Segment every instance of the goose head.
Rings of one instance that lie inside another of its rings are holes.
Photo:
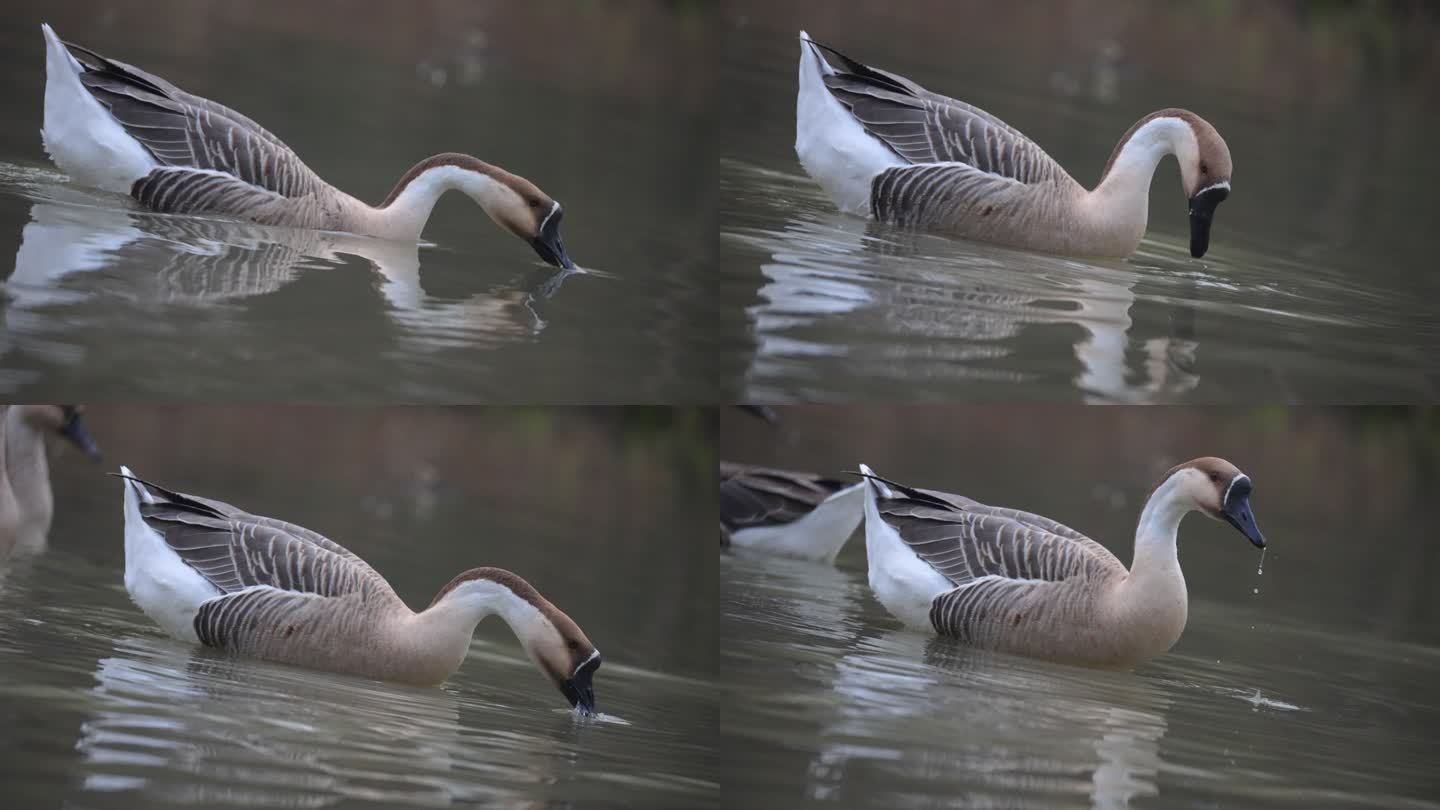
[[[43,435],[58,435],[76,446],[92,460],[97,461],[101,460],[101,450],[91,436],[83,419],[83,406],[73,405],[26,405],[18,407],[18,417]]]
[[[1179,164],[1182,186],[1188,200],[1191,231],[1190,251],[1193,257],[1200,258],[1208,250],[1210,231],[1216,208],[1229,195],[1233,161],[1228,146],[1212,125],[1192,112],[1177,108],[1167,108],[1148,114],[1139,120],[1122,136],[1105,167],[1098,190],[1107,189],[1128,203],[1141,206],[1139,221],[1143,227],[1150,183],[1156,166],[1165,155],[1174,154]]]
[[[529,181],[514,174],[504,173],[503,179],[499,179],[503,192],[482,203],[486,212],[496,223],[529,244],[544,261],[556,267],[574,269],[575,265],[568,256],[561,238],[559,228],[563,215],[562,206]]]
[[[595,710],[595,698],[592,680],[601,663],[600,654],[574,621],[551,605],[550,627],[526,647],[535,662],[547,675],[574,708],[585,714],[593,714]]]
[[[559,230],[563,214],[560,204],[527,179],[466,154],[453,152],[435,155],[416,164],[401,179],[378,207],[401,233],[418,236],[438,196],[451,189],[458,189],[473,199],[496,224],[528,244],[548,264],[567,269],[575,268],[565,249]]]
[[[1177,152],[1180,162],[1183,187],[1188,199],[1191,234],[1190,250],[1193,258],[1203,257],[1208,248],[1211,225],[1217,206],[1229,196],[1232,168],[1231,154],[1226,143],[1213,126],[1191,112],[1184,117],[1194,139],[1194,146]]]
[[[1227,460],[1214,457],[1203,457],[1182,464],[1170,470],[1162,480],[1162,484],[1173,479],[1178,486],[1176,497],[1184,500],[1191,508],[1217,520],[1227,522],[1259,548],[1265,548],[1266,542],[1256,523],[1250,504],[1252,485],[1250,478]]]

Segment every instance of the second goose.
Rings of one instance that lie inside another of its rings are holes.
[[[868,483],[864,516],[870,584],[879,601],[906,626],[955,637],[975,646],[1065,663],[1125,669],[1167,651],[1180,637],[1188,616],[1187,590],[1177,557],[1177,531],[1182,518],[1192,510],[1229,523],[1260,549],[1266,546],[1250,507],[1251,480],[1223,458],[1203,457],[1174,467],[1163,476],[1143,506],[1134,541],[1134,557],[1129,569],[1101,544],[1054,520],[1019,510],[987,506],[962,496],[902,486],[879,478],[861,464]]]
[[[530,658],[574,707],[585,714],[595,712],[592,678],[602,660],[579,626],[522,578],[501,568],[473,568],[454,577],[422,612],[412,612],[381,575],[352,552],[313,531],[281,520],[250,514],[223,502],[175,492],[138,479],[124,466],[125,585],[133,601],[166,632],[179,639],[271,661],[420,685],[437,685],[457,671],[466,657],[475,625],[487,616],[498,615],[509,625]]]
[[[1167,155],[1176,155],[1189,208],[1192,257],[1206,254],[1215,209],[1230,193],[1232,162],[1228,146],[1212,125],[1188,110],[1169,108],[1142,117],[1120,138],[1094,190],[1086,190],[1034,142],[999,119],[967,103],[928,91],[908,78],[864,65],[800,33],[796,151],[806,171],[822,185],[842,210],[897,225],[948,232],[958,236],[1058,254],[1121,257],[1134,252],[1146,232],[1150,184],[1158,162]]]
[[[767,468],[721,461],[719,470],[720,482],[719,502],[722,544],[818,562],[833,562],[862,519],[863,482],[830,478],[814,474]]]
[[[80,405],[6,405],[0,423],[0,485],[9,491],[0,498],[0,526],[12,526],[15,548],[33,551],[44,548],[54,513],[54,499],[50,479],[48,445],[54,437],[63,438],[81,450],[93,461],[101,460],[101,451],[89,432]],[[0,537],[0,549],[7,545]]]
[[[397,240],[417,241],[437,199],[448,190],[459,190],[472,198],[493,221],[531,246],[545,262],[560,267],[573,268],[560,236],[561,206],[530,181],[466,154],[444,152],[413,165],[379,206],[370,206],[323,181],[286,144],[250,118],[213,101],[186,92],[162,78],[76,45],[62,42],[49,25],[41,25],[47,44],[43,137],[45,149],[59,168],[80,184],[129,195],[148,208],[164,212],[226,216],[262,224],[339,231]]]

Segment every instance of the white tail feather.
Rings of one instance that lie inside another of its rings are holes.
[[[42,143],[55,165],[78,183],[100,189],[128,194],[135,181],[149,173],[158,163],[110,114],[84,87],[79,78],[82,68],[48,24],[41,24],[47,50]]]
[[[842,211],[864,216],[870,215],[871,184],[874,178],[886,168],[909,165],[881,141],[867,133],[846,107],[834,97],[824,83],[824,75],[835,72],[803,30],[800,35],[800,50],[797,101],[796,152],[806,172],[824,188]]]

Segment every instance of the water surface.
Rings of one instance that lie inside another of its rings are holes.
[[[757,401],[996,400],[1122,402],[1389,402],[1433,399],[1440,390],[1440,325],[1426,189],[1440,181],[1440,164],[1420,133],[1440,125],[1433,108],[1434,36],[1424,39],[1402,22],[1308,16],[1278,2],[1212,12],[1164,3],[1061,3],[1050,16],[974,3],[917,3],[894,15],[877,3],[830,15],[804,3],[738,3],[728,16],[721,77],[728,105],[721,168],[720,264],[726,372],[740,397]],[[839,214],[823,190],[805,175],[793,152],[798,31],[801,27],[852,56],[984,108],[1031,136],[1084,185],[1092,187],[1116,141],[1141,114],[1171,105],[1195,109],[1218,127],[1235,156],[1234,192],[1218,211],[1210,251],[1201,261],[1189,258],[1185,203],[1173,159],[1161,163],[1151,188],[1150,229],[1138,253],[1125,260],[1072,260],[913,232]],[[1219,40],[1267,43],[1242,59],[1173,60]]]
[[[712,458],[683,416],[668,429],[662,413],[629,417],[613,412],[398,410],[344,412],[321,409],[93,409],[88,419],[109,457],[163,483],[313,527],[372,562],[412,607],[421,609],[450,577],[469,566],[498,565],[519,572],[577,621],[604,656],[595,681],[599,717],[583,721],[529,660],[500,619],[482,621],[463,668],[440,688],[416,688],[224,656],[168,639],[130,601],[122,583],[124,563],[119,483],[70,452],[56,459],[57,518],[46,550],[12,556],[0,568],[0,768],[9,806],[150,807],[180,805],[240,807],[451,806],[481,803],[523,807],[612,806],[715,806],[717,793],[713,557],[698,555],[699,537],[713,535],[713,520],[700,521]],[[612,507],[638,491],[658,496],[643,515]]]
[[[239,11],[215,4],[152,3],[115,14],[22,1],[0,24],[4,100],[0,107],[0,257],[6,299],[0,310],[0,392],[35,400],[119,398],[233,400],[586,402],[709,401],[714,395],[707,281],[713,241],[713,166],[689,159],[699,129],[693,91],[711,33],[704,9],[640,3],[627,15],[536,4],[489,8],[454,2],[354,15],[271,2]],[[378,203],[411,164],[439,151],[467,151],[530,179],[565,206],[564,240],[584,274],[559,274],[458,192],[441,199],[419,245],[141,211],[122,196],[76,189],[50,166],[40,144],[44,76],[41,20],[52,22],[61,36],[170,79],[183,88],[233,107],[279,135],[325,180],[362,199]]]
[[[1435,648],[1377,640],[1364,634],[1323,631],[1272,618],[1262,606],[1230,606],[1192,599],[1188,625],[1178,649],[1131,673],[1100,672],[975,651],[952,641],[904,631],[869,594],[863,571],[735,554],[721,558],[721,668],[729,700],[720,725],[728,799],[743,807],[807,806],[904,807],[1000,806],[1013,807],[1433,807],[1433,730],[1440,721],[1440,653]]]

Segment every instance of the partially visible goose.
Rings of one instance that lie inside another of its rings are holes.
[[[1230,192],[1232,161],[1228,146],[1212,125],[1190,111],[1170,107],[1144,116],[1120,138],[1095,189],[1087,191],[1034,142],[999,119],[971,105],[929,91],[903,77],[864,65],[812,40],[801,31],[796,150],[805,170],[826,189],[841,210],[898,225],[945,232],[964,237],[1058,254],[1121,257],[1134,252],[1147,229],[1149,188],[1157,164],[1165,155],[1176,155],[1189,205],[1192,257],[1206,253],[1215,208]]]
[[[370,206],[323,181],[281,140],[250,119],[215,102],[188,93],[160,77],[79,46],[62,42],[48,24],[41,24],[47,45],[47,74],[42,135],[45,148],[58,168],[83,185],[130,195],[145,206],[163,212],[222,215],[263,224],[348,232],[383,238],[414,241],[418,239],[437,199],[452,188],[472,197],[497,224],[529,244],[550,265],[573,268],[560,236],[561,206],[526,179],[465,154],[443,152],[411,167],[379,206]]]
[[[862,519],[863,482],[836,479],[813,474],[722,462],[720,466],[720,511],[722,543],[783,556],[822,562],[833,562]]]
[[[979,647],[1061,662],[1124,669],[1169,650],[1179,637],[1187,621],[1187,591],[1177,556],[1176,537],[1181,518],[1193,510],[1230,523],[1260,549],[1266,546],[1250,508],[1251,480],[1223,458],[1205,457],[1176,466],[1164,475],[1142,509],[1134,543],[1134,557],[1130,569],[1099,543],[1051,519],[1013,509],[987,506],[961,496],[901,486],[877,477],[862,464],[868,482],[865,511],[870,586],[881,603],[908,627],[952,636]]]
[[[382,576],[352,552],[313,531],[281,520],[250,514],[223,502],[175,492],[138,479],[123,466],[127,590],[137,605],[166,632],[179,639],[271,661],[420,685],[437,685],[457,671],[466,657],[475,625],[487,616],[498,615],[509,625],[531,659],[577,710],[594,713],[593,677],[601,656],[575,622],[516,574],[497,568],[473,568],[458,575],[440,590],[428,608],[417,613],[408,608]]]
[[[60,437],[72,443],[94,461],[101,460],[100,449],[90,435],[82,416],[82,407],[72,405],[13,405],[6,408],[0,427],[3,432],[3,447],[0,451],[0,459],[4,468],[0,485],[9,491],[7,497],[0,498],[0,509],[13,509],[13,515],[0,518],[0,525],[13,526],[13,542],[16,547],[37,550],[43,547],[53,518],[54,502],[50,479],[48,444],[51,437]]]

